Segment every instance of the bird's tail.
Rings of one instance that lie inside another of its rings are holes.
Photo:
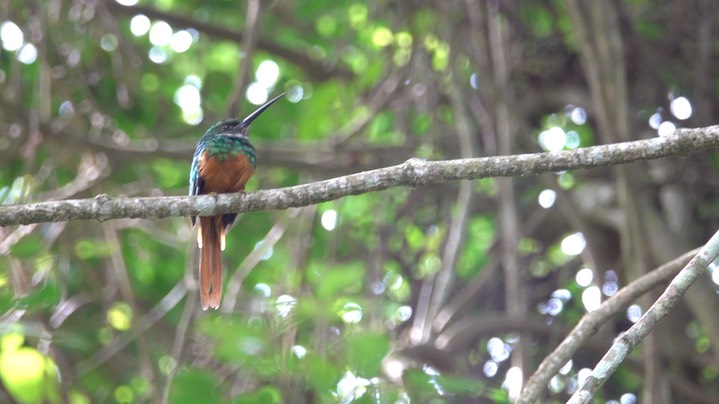
[[[221,251],[224,250],[225,240],[224,227],[222,223],[221,215],[211,217],[201,217],[198,232],[198,245],[201,250],[201,255],[199,269],[200,287],[201,305],[204,311],[209,307],[215,309],[219,308],[222,290],[222,266]]]

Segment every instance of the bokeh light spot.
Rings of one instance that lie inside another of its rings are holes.
[[[263,85],[257,82],[252,82],[248,87],[246,91],[246,97],[248,101],[254,105],[262,105],[267,101],[269,97],[269,93],[267,88]]]
[[[268,284],[264,283],[257,283],[254,288],[254,289],[264,297],[270,297],[271,293],[271,288]]]
[[[17,54],[17,58],[21,63],[26,64],[31,64],[35,62],[37,58],[38,54],[37,49],[34,44],[29,43],[25,43],[20,49]]]
[[[600,289],[596,286],[591,286],[584,290],[582,294],[582,302],[587,312],[591,312],[596,310],[601,304],[601,293]]]
[[[112,34],[106,34],[101,37],[100,44],[102,49],[108,52],[112,52],[113,51],[117,48],[118,44],[118,40],[116,36]]]
[[[586,111],[581,107],[576,107],[574,108],[573,108],[569,115],[569,116],[573,123],[577,125],[582,125],[586,123],[587,117]]]
[[[658,130],[658,135],[661,136],[667,136],[673,134],[676,129],[676,128],[675,124],[670,121],[664,121],[659,125]]]
[[[642,314],[642,310],[640,306],[636,304],[634,304],[627,308],[627,319],[633,323],[635,323],[638,321]]]
[[[294,85],[290,86],[286,93],[286,94],[288,101],[292,102],[293,103],[297,103],[301,101],[304,97],[305,93],[304,89],[301,85],[297,84],[298,85]]]
[[[346,323],[352,324],[357,323],[362,320],[363,314],[362,308],[359,304],[352,302],[347,302],[342,308],[340,314],[341,319]]]
[[[662,117],[660,112],[655,112],[655,113],[651,115],[648,121],[649,126],[653,129],[657,130],[662,122]]]
[[[508,370],[502,387],[506,389],[508,393],[510,400],[514,401],[518,397],[522,387],[523,381],[523,374],[521,368],[517,367],[513,367]]]
[[[593,271],[589,268],[582,268],[577,272],[576,277],[576,281],[578,285],[582,287],[586,287],[590,285],[592,281],[594,276]]]
[[[125,331],[129,329],[132,323],[133,315],[133,311],[131,307],[125,303],[116,303],[108,310],[107,315],[107,320],[111,327],[117,330],[121,331]]]
[[[132,34],[138,37],[145,35],[149,31],[151,24],[151,20],[146,16],[141,14],[133,17],[130,21],[130,30]]]
[[[489,361],[486,361],[483,367],[483,372],[486,376],[490,378],[495,376],[497,373],[498,369],[498,365],[495,361],[491,360],[487,360]]]
[[[277,63],[271,60],[263,60],[259,65],[255,74],[255,77],[258,83],[268,88],[272,87],[276,84],[280,74],[280,69]]]
[[[297,303],[297,299],[292,296],[286,294],[278,296],[275,307],[277,314],[281,317],[287,317]]]
[[[582,233],[578,232],[570,235],[564,238],[561,243],[561,248],[562,252],[566,255],[571,256],[579,255],[583,251],[586,246],[586,241]]]
[[[566,138],[565,147],[569,149],[574,149],[578,148],[581,144],[581,140],[579,135],[577,131],[571,130],[566,133]]]
[[[538,202],[541,207],[547,209],[553,206],[556,200],[556,192],[551,189],[546,189],[541,191],[538,197]]]
[[[393,35],[391,30],[385,27],[378,27],[374,29],[372,36],[372,41],[375,46],[380,47],[385,47],[391,44],[393,40]]]
[[[487,350],[490,355],[492,360],[498,363],[508,359],[511,353],[511,347],[507,344],[501,339],[497,337],[492,337],[487,343]]]
[[[637,401],[637,397],[635,394],[631,393],[624,393],[620,398],[620,404],[635,404]]]
[[[161,64],[167,61],[169,56],[167,52],[163,49],[159,47],[154,46],[149,50],[148,55],[149,59],[153,62],[159,64]]]
[[[292,353],[299,359],[302,359],[307,353],[307,349],[304,347],[300,345],[293,345],[291,349]]]
[[[336,228],[337,220],[337,210],[331,209],[324,212],[321,217],[321,223],[324,229],[330,232]]]
[[[165,46],[170,44],[173,35],[173,31],[171,27],[167,22],[163,21],[156,21],[151,27],[149,33],[149,39],[151,43],[155,46]]]
[[[261,259],[262,260],[268,260],[272,257],[274,250],[272,246],[270,246],[264,254]],[[265,241],[263,240],[259,240],[255,245],[253,249],[253,250],[257,250],[258,249],[263,248]]]
[[[192,85],[186,84],[182,86],[175,92],[174,101],[178,106],[184,110],[194,110],[199,108],[201,104],[201,97],[199,89]]]
[[[74,107],[71,101],[65,101],[63,102],[62,102],[59,108],[59,115],[65,117],[63,116],[68,116],[74,113]]]
[[[170,45],[173,51],[178,53],[182,53],[188,50],[191,46],[193,42],[193,37],[190,32],[185,30],[181,30],[174,33],[171,38]]]
[[[4,50],[11,51],[15,51],[19,49],[23,45],[24,41],[24,36],[22,31],[14,22],[10,21],[5,21],[0,28],[0,41],[2,41],[2,46]]]
[[[540,146],[547,151],[554,152],[562,150],[565,146],[566,142],[566,134],[564,130],[560,127],[556,126],[543,131],[539,134],[538,141]]]
[[[479,84],[478,81],[478,76],[476,72],[470,76],[470,84],[473,89],[478,89]]]
[[[685,120],[691,117],[692,113],[692,107],[690,101],[685,97],[679,97],[671,101],[670,105],[670,109],[672,113],[676,118],[681,120]]]

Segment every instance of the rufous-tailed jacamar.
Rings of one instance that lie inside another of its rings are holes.
[[[189,195],[197,195],[215,193],[231,193],[243,191],[247,182],[253,174],[256,164],[256,152],[248,138],[250,124],[263,112],[284,94],[280,95],[267,102],[243,120],[235,119],[225,119],[210,127],[198,143],[194,155],[190,172]],[[204,311],[209,307],[219,309],[222,289],[222,267],[221,252],[225,247],[225,236],[238,214],[220,214],[222,215],[200,217],[197,236],[198,245],[201,250],[199,270],[201,305]],[[196,217],[192,216],[192,225],[196,225]]]

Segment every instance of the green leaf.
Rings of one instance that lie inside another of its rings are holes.
[[[275,386],[264,386],[254,392],[241,395],[237,400],[233,401],[238,404],[244,404],[265,403],[270,404],[283,403],[281,390]]]
[[[79,258],[84,260],[94,258],[100,258],[108,256],[117,246],[115,246],[106,241],[102,240],[85,239],[78,242],[75,247],[75,252]]]
[[[170,402],[177,404],[190,404],[201,403],[206,404],[219,403],[223,402],[216,393],[218,382],[214,373],[194,369],[182,369],[178,373],[173,382],[170,395]]]
[[[43,243],[42,238],[39,234],[35,233],[31,233],[12,246],[10,254],[18,258],[31,258],[38,255],[43,251],[44,247]]]
[[[323,358],[313,355],[309,355],[304,358],[305,364],[304,369],[309,381],[317,391],[328,391],[334,388],[341,377],[341,370],[334,364],[329,362]]]
[[[317,297],[322,300],[331,300],[341,293],[349,291],[353,292],[357,292],[361,291],[364,281],[365,270],[362,263],[351,263],[345,265],[327,269],[318,279],[317,292]]]
[[[40,288],[36,288],[31,291],[30,294],[19,299],[17,303],[18,307],[30,310],[36,310],[51,307],[53,307],[59,303],[61,299],[61,291],[57,284],[53,281],[49,280],[44,282]]]
[[[370,378],[379,374],[382,361],[389,351],[390,347],[389,337],[384,333],[365,331],[360,331],[349,336],[347,340],[347,360],[349,365],[358,375],[366,378]]]

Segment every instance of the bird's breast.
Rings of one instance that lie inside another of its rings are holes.
[[[213,156],[207,152],[202,154],[199,163],[199,172],[204,181],[203,193],[227,193],[238,192],[244,190],[245,185],[253,174],[254,170],[253,166],[247,157],[242,153],[229,155],[222,159]]]

